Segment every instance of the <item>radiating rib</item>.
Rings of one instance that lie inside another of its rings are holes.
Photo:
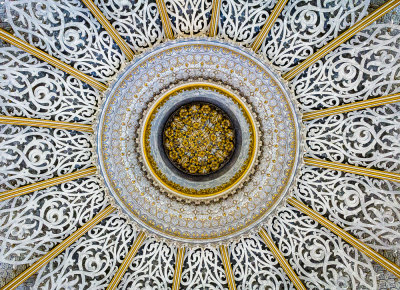
[[[320,159],[308,158],[304,158],[305,164],[307,165],[336,170],[360,175],[387,180],[396,182],[400,182],[400,174],[396,173],[388,172],[380,170],[370,169],[352,165],[348,165],[336,162],[329,161],[325,161]]]
[[[161,18],[162,24],[165,34],[166,37],[173,40],[174,36],[170,20],[169,15],[168,16],[166,5],[164,0],[156,0],[156,2],[159,12]]]
[[[140,232],[140,233],[132,245],[127,255],[118,269],[106,290],[109,290],[116,289],[127,269],[131,264],[133,259],[138,251],[144,240],[146,236],[144,232]]]
[[[96,173],[96,167],[92,167],[87,169],[79,170],[75,172],[52,178],[42,181],[28,185],[24,186],[11,190],[0,192],[0,201],[2,201],[15,197],[30,193],[39,190],[52,186],[67,182],[73,180],[84,177],[92,175]]]
[[[327,228],[347,242],[372,259],[391,272],[395,275],[400,278],[400,267],[385,258],[365,244],[354,237],[345,231],[340,227],[330,221],[318,213],[307,206],[303,203],[294,198],[289,198],[288,203],[309,216],[316,221]]]
[[[126,42],[119,34],[100,10],[93,2],[92,0],[82,0],[95,17],[102,25],[125,54],[130,61],[134,58],[134,53]]]
[[[91,220],[86,223],[80,228],[72,234],[66,239],[55,247],[49,252],[34,263],[28,268],[3,287],[2,290],[8,290],[15,289],[50,261],[57,256],[69,246],[91,229],[98,223],[116,209],[110,205],[106,208],[100,212]]]
[[[230,260],[228,251],[226,247],[227,246],[221,245],[219,248],[221,254],[222,260],[224,267],[228,284],[229,290],[236,290],[236,286],[234,278]]]
[[[106,85],[94,79],[94,78],[83,73],[69,65],[68,65],[56,58],[31,45],[0,28],[0,38],[9,43],[31,54],[44,61],[45,61],[59,69],[77,78],[98,89],[103,91],[107,89]]]
[[[305,121],[337,114],[344,113],[357,110],[383,105],[399,102],[400,100],[400,93],[389,95],[388,96],[378,97],[373,99],[361,101],[356,102],[339,106],[336,106],[331,108],[314,111],[304,113],[302,119]]]
[[[0,124],[7,124],[14,125],[29,126],[38,127],[53,128],[58,129],[73,130],[92,133],[93,130],[91,125],[75,123],[56,121],[29,118],[21,117],[8,116],[0,115]]]
[[[176,258],[173,281],[172,290],[179,290],[181,279],[183,265],[185,252],[185,247],[179,247],[177,251]]]
[[[277,3],[269,16],[266,21],[258,35],[256,37],[251,47],[255,52],[257,52],[261,46],[268,34],[274,24],[275,24],[276,20],[285,6],[288,1],[289,0],[279,0]]]
[[[305,287],[286,259],[285,258],[282,253],[276,246],[271,238],[268,234],[264,229],[259,230],[259,234],[265,243],[279,263],[289,278],[293,283],[295,285],[296,289],[306,289]]]
[[[221,0],[213,0],[212,3],[212,13],[210,23],[209,36],[212,37],[216,36],[217,34],[218,26],[220,15]]]
[[[372,23],[376,20],[384,15],[400,4],[400,0],[389,0],[384,4],[373,12],[356,23],[351,27],[334,39],[327,44],[305,60],[296,66],[291,70],[283,75],[283,79],[290,80],[316,62],[334,49],[346,41],[360,31]]]

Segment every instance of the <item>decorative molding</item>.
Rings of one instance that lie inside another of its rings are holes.
[[[173,281],[172,290],[179,290],[180,286],[181,279],[182,273],[183,264],[185,253],[185,247],[179,247],[177,251],[176,258]]]
[[[23,117],[19,117],[0,115],[0,124],[5,124],[16,125],[27,126],[40,127],[60,129],[71,130],[86,132],[93,133],[92,125],[67,122],[47,120],[28,118]]]
[[[274,243],[270,236],[267,233],[262,227],[259,232],[260,237],[262,238],[265,243],[279,263],[289,278],[293,283],[295,285],[296,289],[300,289],[304,290],[306,289],[305,287],[299,278],[281,252]]]
[[[92,77],[85,74],[67,64],[35,47],[0,28],[0,39],[1,39],[27,52],[44,61],[45,61],[59,69],[70,74],[79,79],[87,83],[97,89],[104,91],[108,88],[106,85],[96,80]]]
[[[220,15],[221,4],[222,0],[213,0],[212,3],[212,13],[210,22],[209,35],[211,37],[215,37],[217,34],[218,26]]]
[[[165,34],[165,36],[169,39],[174,39],[174,34],[172,28],[170,19],[168,14],[167,11],[166,5],[164,0],[156,0],[156,2],[159,12],[161,18],[162,24]]]
[[[289,0],[279,0],[277,4],[275,6],[262,28],[256,37],[251,47],[255,52],[257,52],[266,38],[269,32],[273,26],[275,24],[276,20],[282,11],[288,1]]]
[[[395,103],[400,101],[400,93],[389,95],[387,96],[379,97],[367,100],[359,101],[352,103],[333,107],[326,109],[318,110],[304,113],[302,119],[304,121],[306,121],[318,118],[322,118],[327,116],[339,114],[357,110],[359,110],[377,106]]]
[[[220,245],[219,248],[221,254],[222,260],[224,267],[229,290],[236,290],[236,286],[233,273],[231,264],[228,251],[226,246],[224,245]]]
[[[95,17],[102,25],[104,28],[118,45],[125,54],[130,61],[134,58],[134,53],[126,42],[119,34],[117,31],[111,24],[98,7],[94,4],[92,0],[82,0],[82,1],[92,13]]]
[[[312,55],[285,74],[282,77],[287,80],[291,80],[292,79],[313,64],[333,50],[349,39],[357,33],[393,9],[400,4],[400,0],[389,0],[373,12],[361,20],[334,39],[327,44]]]
[[[91,220],[86,223],[80,228],[72,234],[66,239],[55,247],[49,252],[34,263],[28,268],[3,287],[2,286],[1,290],[8,290],[15,289],[50,261],[57,256],[73,243],[94,227],[97,224],[116,209],[110,205],[104,209],[100,212]]]
[[[52,178],[32,184],[24,186],[11,190],[5,191],[0,193],[0,202],[14,197],[23,195],[52,186],[60,184],[69,181],[88,176],[92,175],[96,173],[96,167],[91,167],[87,169],[79,170],[75,172]]]
[[[400,267],[382,256],[378,253],[365,244],[354,237],[332,222],[327,219],[301,202],[294,198],[288,198],[287,202],[299,210],[330,230],[334,233],[353,246],[379,264],[391,272],[400,279]]]
[[[113,278],[107,288],[107,290],[112,290],[116,289],[123,276],[131,264],[133,259],[138,251],[143,242],[146,237],[146,235],[144,232],[140,232],[140,233],[132,245],[127,255],[124,259],[122,263],[119,267]]]
[[[336,162],[322,160],[320,159],[309,158],[305,157],[304,160],[305,164],[307,165],[336,170],[360,175],[392,181],[396,182],[400,182],[400,174],[396,173],[388,172],[380,170],[365,168],[357,166],[344,164]]]

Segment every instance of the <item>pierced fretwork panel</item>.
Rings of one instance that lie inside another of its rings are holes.
[[[115,0],[95,0],[94,2],[99,8],[110,22],[131,47],[133,51],[139,53],[151,46],[164,40],[164,33],[162,27],[160,15],[155,0],[129,0],[125,1]]]
[[[34,287],[34,289],[105,289],[108,285],[128,252],[133,241],[136,237],[137,232],[114,212],[64,251],[64,252],[51,261],[43,268],[38,273]]]
[[[208,32],[210,23],[211,17],[212,0],[166,0],[165,3],[166,3],[167,11],[171,20],[171,24],[173,30],[177,36],[188,35],[198,35],[196,34],[204,35]]]
[[[367,99],[374,96],[383,96],[400,92],[400,25],[372,24],[310,67],[292,81],[292,87],[303,111],[310,111],[339,105]]]
[[[91,148],[93,146],[90,134],[74,131],[55,129],[8,125],[0,124],[0,191],[12,189],[46,179],[73,172],[79,169],[87,168],[91,166],[91,159],[92,155]]]
[[[44,1],[36,0],[6,0],[5,2],[7,19],[11,26],[15,35],[38,48],[63,61],[81,71],[94,77],[100,81],[107,82],[117,73],[123,62],[125,62],[125,57],[111,37],[102,27],[89,10],[81,1],[77,0]]]
[[[347,28],[351,26],[365,15],[366,15],[370,0],[329,0],[325,1],[311,0],[290,0],[285,7],[261,47],[260,52],[264,55],[282,72],[286,72],[315,52]]]
[[[222,0],[221,5],[221,11],[218,31],[220,37],[238,42],[246,46],[250,46],[266,21],[277,1],[275,0],[253,0],[249,1],[245,0]]]
[[[381,170],[392,172],[400,172],[400,120],[399,116],[400,108],[400,103],[395,103],[366,109],[327,117],[321,119],[317,119],[307,123],[307,137],[306,139],[308,147],[306,153],[310,157]]]
[[[270,224],[266,229],[301,280],[307,289],[376,289],[377,284],[376,280],[376,276],[370,259],[351,246],[322,226],[297,210],[290,206],[279,210],[277,217],[272,220]]]
[[[259,236],[254,235],[250,238],[242,239],[238,242],[230,246],[230,254],[233,274],[235,278],[236,284],[238,290],[257,289],[296,289],[285,273],[276,259]]]

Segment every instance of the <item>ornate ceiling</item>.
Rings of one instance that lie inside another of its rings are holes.
[[[400,289],[400,106],[400,50],[399,1],[330,0],[326,1],[302,0],[137,0],[2,0],[0,7],[0,285],[5,289],[343,289]]]

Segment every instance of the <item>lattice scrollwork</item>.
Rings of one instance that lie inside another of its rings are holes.
[[[189,249],[186,251],[184,261],[182,273],[181,289],[191,289],[195,290],[202,289],[227,289],[227,283],[224,269],[219,251],[214,248],[209,248],[205,249],[201,248]]]
[[[308,123],[307,136],[306,142],[308,146],[306,154],[312,157],[370,168],[393,172],[400,172],[400,121],[399,116],[400,104],[391,104],[373,108],[336,115],[314,120]]]
[[[206,34],[208,32],[210,23],[211,15],[212,0],[166,0],[167,11],[170,17],[173,31],[179,36],[186,35]]]
[[[255,289],[295,289],[294,285],[288,278],[276,259],[259,236],[254,235],[250,238],[241,240],[230,247],[230,252],[233,274],[235,278],[236,284],[238,290]]]
[[[247,46],[252,44],[258,33],[261,29],[277,1],[275,0],[254,0],[250,1],[242,0],[222,0],[221,5],[221,13],[219,27],[219,36],[226,39],[229,39]]]
[[[118,267],[122,262],[136,236],[137,232],[114,212],[107,218],[101,222],[58,256],[54,259],[46,266],[39,271],[35,282],[34,289],[104,289],[107,287]]]
[[[295,271],[307,289],[376,289],[377,285],[375,273],[370,259],[361,253],[325,228],[321,227],[318,223],[289,206],[278,211],[277,217],[272,220],[270,224],[266,229]]]
[[[128,43],[135,52],[141,52],[145,49],[157,43],[160,43],[164,38],[160,17],[155,0],[140,0],[136,1],[130,0],[126,1],[110,0],[94,0],[95,3],[120,34]]]
[[[94,176],[91,176],[62,184],[4,201],[0,203],[0,265],[10,264],[14,267],[31,264],[67,237],[95,215],[100,210],[105,207],[105,195],[98,178]]]
[[[268,36],[262,45],[261,49],[261,53],[267,57],[281,72],[286,72],[297,64],[311,55],[319,48],[338,35],[344,30],[352,25],[366,15],[370,0],[337,0],[325,1],[305,0],[301,1],[295,0],[290,0],[272,28]]]
[[[15,188],[42,180],[58,176],[75,171],[77,169],[83,169],[91,166],[91,161],[92,153],[90,149],[93,146],[90,134],[74,131],[55,129],[29,127],[8,125],[0,125],[0,188],[6,190]]]
[[[312,208],[349,232],[376,250],[383,250],[387,249],[396,250],[400,249],[400,185],[393,182],[331,170],[312,167],[305,167],[295,192],[296,197],[306,203]]]
[[[78,0],[44,1],[37,0],[33,1],[19,0],[6,0],[5,3],[7,19],[11,26],[15,35],[20,38],[41,49],[67,63],[79,70],[96,78],[97,80],[105,82],[109,81],[114,74],[117,73],[121,65],[125,61],[125,57],[113,40],[97,21],[88,9]]]
[[[169,246],[163,242],[159,242],[151,238],[145,240],[145,241],[129,267],[118,288],[121,289],[157,289],[162,290],[171,289],[174,272],[174,268],[176,252],[176,248]]]
[[[97,93],[93,88],[72,76],[57,69],[52,66],[41,61],[27,53],[14,47],[0,47],[0,114],[6,115],[45,119],[50,119],[60,121],[90,123],[93,121],[94,114],[97,109]]]
[[[339,47],[330,53],[324,58],[313,65],[293,80],[292,87],[295,91],[300,105],[304,111],[309,111],[367,99],[372,96],[383,96],[398,92],[400,91],[400,82],[398,77],[400,66],[400,25],[373,24],[360,32],[349,41]]]

